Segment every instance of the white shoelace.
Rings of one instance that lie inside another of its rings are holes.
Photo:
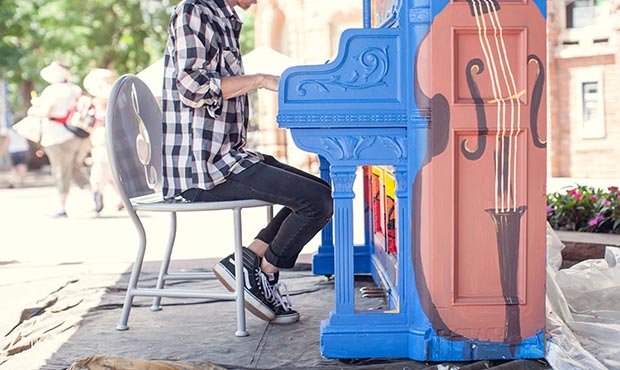
[[[264,273],[260,274],[262,284],[264,289],[265,298],[270,302],[274,303],[276,307],[281,305],[285,312],[289,312],[292,306],[288,290],[285,284],[279,282],[273,285],[269,283],[268,279]],[[281,286],[284,292],[284,297],[280,291]]]

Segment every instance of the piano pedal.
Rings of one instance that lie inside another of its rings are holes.
[[[362,297],[362,298],[381,299],[382,303],[377,306],[369,309],[372,310],[384,310],[388,306],[388,302],[389,298],[388,297],[389,293],[385,288],[379,287],[364,287],[359,289]]]
[[[360,287],[360,292],[363,298],[382,298],[387,299],[388,294],[387,293],[385,289],[380,287],[362,287],[361,289]]]

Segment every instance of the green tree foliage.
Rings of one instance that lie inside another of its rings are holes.
[[[90,69],[96,67],[114,69],[118,74],[138,72],[163,55],[167,26],[174,0],[27,0],[0,0],[0,79],[9,80],[13,110],[23,112],[29,103],[31,90],[40,91],[45,85],[39,76],[40,69],[54,60],[63,60],[71,65],[75,83],[79,83]]]
[[[254,33],[255,17],[254,13],[247,11],[239,11],[239,14],[242,20],[243,24],[240,39],[240,47],[242,55],[246,54],[254,49]]]
[[[46,84],[39,76],[40,70],[54,60],[62,60],[70,64],[75,84],[79,84],[91,68],[110,68],[119,75],[139,72],[163,56],[171,10],[181,0],[0,0],[0,79],[8,80],[12,107],[16,114],[21,114],[28,108],[31,91],[40,92]],[[244,24],[241,39],[242,52],[246,53],[253,49],[254,15],[250,12],[242,12]]]

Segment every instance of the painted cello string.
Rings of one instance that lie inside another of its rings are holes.
[[[514,186],[510,186],[511,182],[510,177],[508,183],[510,187],[509,190],[512,194],[512,198],[513,210],[516,210],[517,204],[516,196],[517,190],[517,152],[518,148],[517,141],[517,136],[521,129],[521,105],[520,96],[525,94],[525,89],[518,93],[514,76],[509,62],[503,35],[503,28],[500,22],[495,8],[495,4],[490,0],[485,0],[492,9],[491,15],[491,20],[496,22],[499,31],[502,50],[505,59],[511,86],[512,86],[512,92],[510,100],[513,107],[515,99],[517,105],[516,112],[516,131],[514,125],[514,114],[511,118],[511,129],[509,145],[509,169],[512,165],[512,178],[514,179]],[[511,175],[510,170],[509,172],[509,176]],[[513,148],[514,153],[511,152]]]
[[[504,63],[502,63],[502,68],[504,75],[504,80],[509,91],[511,107],[511,118],[510,131],[508,143],[509,146],[508,151],[508,200],[512,199],[513,210],[517,208],[516,197],[516,188],[517,178],[516,174],[517,162],[517,134],[520,128],[520,101],[511,67],[509,62],[503,35],[503,28],[500,21],[493,1],[489,0],[484,0],[491,11],[489,12],[491,21],[495,30],[499,32],[499,37],[495,38],[496,46],[502,53],[502,62],[505,62],[507,73],[504,68]],[[515,99],[517,103],[516,118],[517,129],[515,132],[515,108],[514,103]],[[512,186],[511,175],[514,180],[514,186]],[[507,79],[510,78],[510,83]],[[499,44],[501,42],[501,49]]]
[[[478,0],[474,0],[477,5],[472,7],[475,13],[475,18],[478,30],[478,35],[485,59],[490,68],[491,87],[492,89],[494,100],[498,107],[497,112],[497,123],[496,144],[496,148],[500,147],[501,114],[501,110],[503,103],[501,87],[496,83],[497,79],[497,71],[495,63],[495,59],[492,52],[490,43],[488,39],[486,23],[483,17],[479,17],[478,6],[480,6],[480,11],[482,12],[481,4]],[[495,161],[497,168],[495,175],[495,207],[496,213],[499,208],[504,208],[504,201],[500,187],[501,186],[500,175],[503,171],[500,170],[500,155],[499,150],[495,150]],[[501,201],[497,198],[499,193]]]
[[[500,21],[494,4],[492,0],[474,0],[473,9],[478,30],[479,41],[488,64],[491,68],[490,78],[494,99],[488,102],[497,104],[497,124],[495,161],[496,165],[495,184],[495,210],[505,211],[511,209],[516,211],[517,203],[516,197],[517,171],[517,136],[521,128],[521,106],[520,97],[525,91],[518,92],[506,49],[503,32],[503,28]],[[494,49],[489,41],[487,21],[484,16],[484,5],[486,7],[493,36]],[[510,104],[510,127],[508,130],[506,99]],[[503,85],[507,91],[507,97],[503,93]],[[497,70],[501,70],[502,80]],[[494,56],[497,55],[498,62]]]

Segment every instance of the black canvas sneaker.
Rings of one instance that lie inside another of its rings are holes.
[[[265,277],[263,284],[268,289],[265,289],[265,296],[275,312],[275,317],[271,321],[272,323],[279,324],[287,324],[299,321],[300,315],[297,311],[292,309],[292,305],[286,284],[278,282],[279,277],[279,273],[274,273],[274,280],[270,280],[263,274]],[[280,292],[281,287],[284,295]]]
[[[272,289],[267,285],[263,285],[266,278],[260,269],[261,259],[252,251],[244,247],[243,250],[243,274],[245,294],[245,307],[256,316],[264,320],[269,321],[273,320],[276,316],[275,309],[271,301],[266,298],[267,294],[272,297]],[[234,254],[231,254],[213,267],[213,272],[221,283],[230,291],[234,291],[236,285],[235,280],[235,265]]]

